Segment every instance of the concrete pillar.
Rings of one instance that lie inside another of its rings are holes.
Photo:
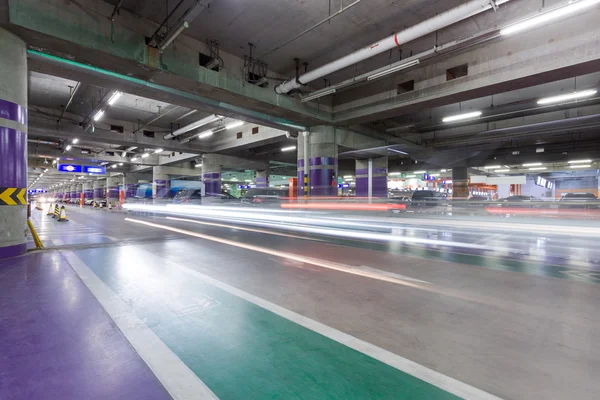
[[[126,174],[124,177],[124,188],[125,200],[134,198],[137,194],[137,193],[139,186],[138,180],[139,177],[135,174]]]
[[[338,147],[335,141],[335,128],[332,126],[317,126],[312,128],[309,138],[309,146],[310,151],[309,164],[309,176],[310,196],[337,196],[337,183]]]
[[[83,187],[84,199],[93,199],[93,191],[92,182],[90,181],[83,183]]]
[[[27,63],[25,43],[14,35],[0,28],[0,177],[0,189],[4,195],[9,197],[9,201],[0,201],[0,259],[20,255],[26,253],[27,211],[26,201],[27,193]]]
[[[308,179],[308,169],[305,170],[304,166],[308,163],[310,148],[309,144],[310,142],[310,132],[304,132],[298,137],[297,146],[297,196],[300,198],[304,197],[305,193],[308,197],[309,192]],[[305,176],[307,181],[305,186]]]
[[[268,169],[266,170],[256,170],[256,187],[259,188],[264,188],[269,187],[269,173]]]
[[[207,164],[204,159],[202,170],[202,180],[205,185],[205,190],[206,196],[217,196],[221,194],[221,166],[214,164]]]
[[[452,198],[454,200],[466,200],[468,197],[468,171],[467,167],[453,167],[452,172],[453,189]]]
[[[69,189],[69,192],[70,202],[73,203],[76,201],[77,197],[77,186],[74,184],[72,184]]]
[[[169,175],[165,173],[162,167],[156,166],[152,168],[153,176],[153,183],[155,186],[155,198],[159,199],[167,197],[170,190],[170,180]]]
[[[110,204],[115,207],[119,202],[119,177],[106,177],[106,191],[107,207],[109,203]]]
[[[388,178],[387,174],[388,166],[388,161],[386,156],[377,158],[362,160],[356,160],[356,197],[370,197],[387,198],[388,194]]]
[[[94,201],[98,202],[104,199],[106,196],[104,188],[106,180],[104,179],[99,179],[93,182],[93,197]]]

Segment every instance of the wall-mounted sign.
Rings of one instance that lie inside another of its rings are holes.
[[[76,173],[81,173],[82,171],[82,166],[78,165],[66,164],[59,164],[58,166],[58,170],[59,172]]]
[[[97,174],[104,174],[106,173],[106,169],[105,167],[89,166],[83,166],[83,171],[84,173]]]
[[[348,183],[344,183],[342,184],[338,184],[338,188],[349,188],[350,186],[350,184]]]
[[[423,174],[423,180],[426,181],[434,181],[436,179],[435,176],[427,174]]]

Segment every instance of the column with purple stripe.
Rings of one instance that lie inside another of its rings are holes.
[[[337,158],[333,157],[310,157],[310,173],[309,180],[311,197],[314,196],[337,196],[338,191],[337,186]]]
[[[209,172],[207,173],[203,173],[203,181],[205,185],[205,192],[206,196],[217,196],[221,194],[221,172]]]
[[[371,197],[386,198],[388,197],[388,178],[387,157],[380,157],[371,159]],[[356,160],[356,197],[368,197],[369,193],[369,160]]]
[[[256,170],[256,187],[259,188],[264,188],[269,187],[269,182],[268,169],[266,170]]]
[[[0,258],[12,257],[25,253],[27,248],[26,240],[27,224],[27,206],[14,200],[15,196],[22,193],[24,200],[28,189],[27,174],[27,60],[25,43],[19,38],[5,30],[0,28],[1,55],[0,60],[0,193],[12,198],[8,201],[0,200]]]

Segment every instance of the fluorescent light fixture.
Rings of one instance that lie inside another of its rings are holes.
[[[391,172],[387,174],[390,176],[397,176],[403,174],[400,172]],[[346,176],[343,177],[346,178]]]
[[[301,98],[301,102],[307,102],[313,100],[332,94],[336,93],[336,88],[332,88],[327,90],[319,92],[315,92],[306,96]]]
[[[201,162],[200,164],[196,164],[195,167],[197,168],[202,167],[203,164]]]
[[[354,177],[351,175],[346,175],[348,176],[343,176],[344,179],[350,179]],[[395,173],[390,173],[390,175],[394,174]]]
[[[111,167],[112,169],[113,167],[113,169],[117,167],[117,164],[113,164]]]
[[[157,154],[163,152],[163,149],[157,149],[156,151],[155,149],[155,154]]]
[[[533,163],[527,163],[521,165],[524,167],[531,167],[540,166],[543,164],[540,162],[537,162]]]
[[[212,130],[208,130],[203,132],[199,134],[198,133],[198,138],[201,139],[209,137],[213,135],[214,131]]]
[[[544,25],[550,22],[558,19],[567,17],[584,9],[599,3],[600,0],[581,0],[577,1],[573,1],[566,5],[514,24],[500,30],[500,35],[508,35],[516,33],[542,25]]]
[[[485,169],[497,169],[503,167],[500,165],[495,165],[493,166],[487,166],[483,168]]]
[[[511,170],[509,169],[498,169],[493,172],[495,173],[508,172]]]
[[[227,130],[239,127],[243,125],[244,123],[244,121],[235,121],[231,123],[225,126]]]
[[[73,144],[76,144],[80,141],[79,140],[78,138],[74,138],[72,141]]]
[[[122,93],[118,91],[116,91],[110,98],[108,101],[108,104],[112,106],[118,99],[119,98],[121,97]]]
[[[145,153],[140,156],[143,158],[147,158],[149,155],[149,153]]]
[[[406,178],[414,178],[417,176],[412,174],[410,175],[406,175]]]
[[[47,167],[45,170],[44,168],[44,173],[49,171],[48,170]]]
[[[477,118],[481,116],[483,112],[479,111],[473,111],[475,112],[470,112],[447,117],[443,118],[442,121],[447,123],[448,122],[452,122],[465,120]]]
[[[592,96],[596,94],[598,90],[592,89],[583,91],[579,92],[576,92],[545,98],[538,100],[537,104],[542,105],[552,104],[557,103],[562,103],[583,98]]]
[[[445,169],[441,169],[440,172],[443,173],[447,172],[447,170]]]
[[[573,169],[578,168],[591,168],[591,165],[589,164],[585,165],[572,165],[569,167]]]
[[[104,110],[101,110],[97,112],[93,118],[94,121],[98,121],[104,114]]]
[[[381,71],[367,77],[367,81],[373,80],[393,73],[419,64],[420,63],[419,59],[418,59],[398,65],[394,66],[385,70]]]
[[[246,183],[250,183],[254,181],[251,180],[245,180]]]
[[[586,163],[590,163],[593,161],[590,159],[586,159],[584,160],[572,160],[567,162],[570,164],[575,164]]]
[[[287,147],[281,148],[281,150],[282,152],[291,151],[296,149],[296,146],[289,146]]]
[[[135,157],[130,160],[133,162],[134,162],[138,160],[138,159],[139,158]]]
[[[414,174],[419,174],[428,172],[424,170],[422,171],[414,171]]]
[[[120,163],[117,165],[122,166],[123,166],[123,163]]]
[[[534,168],[529,168],[529,170],[534,171],[545,170],[548,168],[544,167],[532,167]]]
[[[58,157],[57,156],[56,161],[60,161],[60,157]]]
[[[65,149],[67,151],[68,151],[73,147],[71,145],[67,145]]]
[[[222,119],[225,117],[218,115],[214,114],[207,117],[203,118],[174,131],[173,133],[164,137],[165,139],[169,139],[200,127],[217,121]]]

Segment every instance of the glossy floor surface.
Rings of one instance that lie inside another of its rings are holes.
[[[394,219],[396,236],[428,240],[413,242],[348,239],[320,233],[293,232],[283,226],[269,228],[189,218],[170,218],[68,207],[69,222],[59,223],[37,210],[32,219],[49,249],[0,263],[0,341],[4,346],[0,362],[0,398],[33,398],[25,390],[30,386],[58,390],[53,374],[70,372],[53,364],[57,353],[72,365],[85,364],[67,383],[79,390],[59,398],[164,398],[167,392],[174,398],[259,399],[397,399],[490,398],[523,399],[600,399],[600,387],[596,382],[600,369],[600,322],[598,311],[600,300],[597,238],[590,232],[579,235],[566,228],[561,234],[515,230],[509,232],[485,227],[433,226],[414,220]],[[144,386],[152,395],[131,396],[138,384]],[[59,342],[47,344],[39,337],[52,337]]]

